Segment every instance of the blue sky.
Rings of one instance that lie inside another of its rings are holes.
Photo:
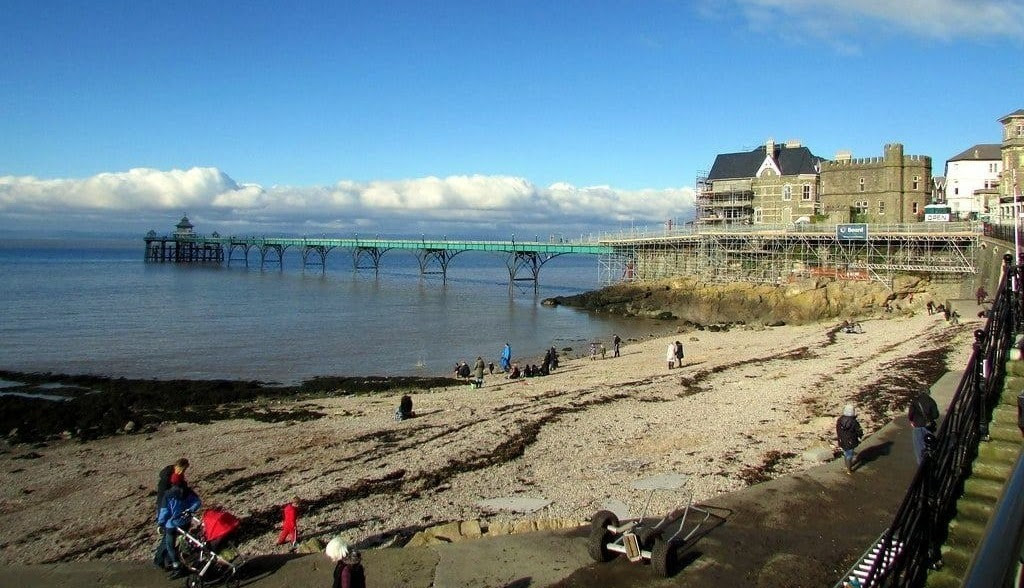
[[[1,1],[0,85],[0,230],[75,227],[101,219],[113,230],[129,234],[168,228],[186,210],[201,230],[290,233],[413,232],[501,234],[510,230],[579,233],[692,216],[694,177],[721,153],[753,149],[768,138],[798,140],[825,158],[844,148],[857,156],[880,156],[883,143],[901,141],[908,153],[932,156],[939,174],[946,159],[976,143],[999,143],[998,117],[1024,107],[1024,0],[739,0],[564,2],[493,1],[303,2],[294,8],[271,2],[132,2],[93,3]]]

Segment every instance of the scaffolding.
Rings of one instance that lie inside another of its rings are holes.
[[[645,281],[690,275],[706,282],[724,282],[739,281],[778,284],[805,278],[827,277],[832,279],[875,281],[891,288],[894,277],[900,273],[926,274],[939,281],[957,281],[977,272],[975,260],[981,234],[971,223],[918,223],[910,225],[869,226],[871,230],[861,239],[844,238],[834,225],[795,225],[768,227],[697,227],[670,235],[657,235],[601,240],[612,247],[612,253],[603,254],[599,262],[602,284],[626,281]]]
[[[708,173],[702,171],[697,174],[695,196],[696,218],[698,223],[711,225],[741,223],[750,224],[753,220],[754,211],[753,204],[755,196],[750,181],[731,182],[729,188],[717,191],[713,190],[713,182],[708,179]]]

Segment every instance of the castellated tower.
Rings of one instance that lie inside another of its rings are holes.
[[[830,222],[903,223],[923,221],[924,207],[931,200],[931,157],[905,154],[901,143],[884,144],[882,157],[855,158],[847,151],[838,153],[835,160],[822,162],[820,176],[823,209]]]

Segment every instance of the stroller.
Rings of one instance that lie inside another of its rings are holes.
[[[187,588],[198,588],[220,584],[232,588],[240,586],[239,570],[246,561],[239,553],[234,539],[241,522],[233,515],[222,509],[209,507],[200,518],[194,513],[188,513],[193,523],[188,527],[174,527],[179,535],[176,542],[181,563],[189,572],[186,582]]]

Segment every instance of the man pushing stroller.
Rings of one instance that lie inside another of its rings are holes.
[[[183,568],[178,552],[176,544],[179,529],[188,529],[191,524],[192,514],[200,508],[201,502],[198,496],[185,483],[181,482],[173,485],[163,494],[157,518],[158,531],[163,535],[153,561],[158,566],[171,571],[171,579],[177,579],[188,575],[188,571]]]

